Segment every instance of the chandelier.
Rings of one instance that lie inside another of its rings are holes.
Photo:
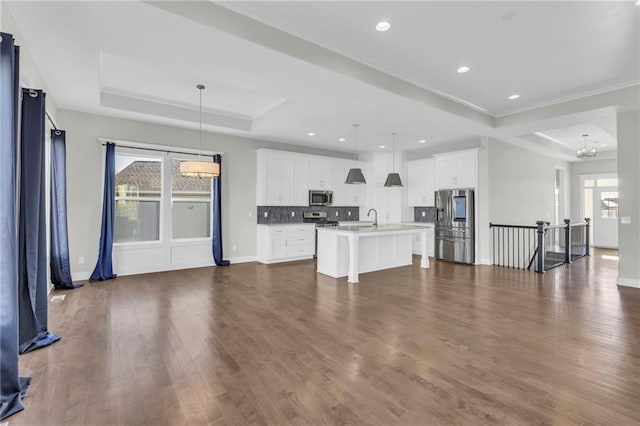
[[[576,151],[576,156],[581,159],[585,158],[589,158],[596,157],[597,155],[597,151],[596,147],[592,147],[591,149],[587,149],[587,140],[588,134],[583,134],[584,141],[584,145]]]

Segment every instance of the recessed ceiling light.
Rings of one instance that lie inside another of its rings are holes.
[[[471,70],[470,69],[468,66],[463,66],[457,69],[457,73],[465,73]]]
[[[345,142],[346,139],[344,138],[340,138],[339,141],[341,142]]]
[[[315,136],[315,133],[314,132],[310,132],[306,134],[309,136]]]
[[[386,146],[384,145],[380,145],[379,148],[382,149],[386,148]]]
[[[391,26],[391,24],[387,21],[383,21],[385,20],[378,22],[376,25],[376,30],[380,32],[384,32],[389,30]]]
[[[514,100],[519,98],[521,96],[518,94],[513,94],[508,97],[509,100]]]
[[[418,141],[420,142],[418,143],[424,143],[428,142],[424,139],[422,139]]]

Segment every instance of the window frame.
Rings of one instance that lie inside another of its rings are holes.
[[[113,247],[120,247],[151,246],[156,246],[164,244],[164,227],[165,213],[163,208],[164,200],[164,190],[165,184],[164,169],[165,157],[160,153],[151,153],[147,150],[124,147],[120,147],[116,145],[115,152],[115,156],[121,155],[136,156],[143,158],[158,158],[160,161],[161,180],[160,197],[117,197],[117,188],[113,187],[116,193],[114,197],[114,203],[120,200],[141,201],[159,201],[159,230],[158,234],[159,238],[157,240],[116,242],[114,235]],[[115,222],[114,229],[115,231]]]

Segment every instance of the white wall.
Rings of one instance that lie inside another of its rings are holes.
[[[74,277],[85,278],[93,269],[97,256],[102,205],[102,165],[104,160],[101,146],[96,139],[100,137],[121,140],[187,148],[198,148],[198,131],[130,120],[88,114],[59,109],[58,116],[61,128],[67,130],[67,155],[69,236],[71,267]],[[277,149],[343,158],[352,158],[352,154],[328,151],[217,134],[205,133],[203,137],[203,149],[224,152],[222,171],[223,193],[223,246],[225,257],[239,260],[256,257],[256,161],[255,150],[259,148]],[[79,263],[79,257],[84,257],[84,264]]]
[[[15,42],[20,48],[20,84],[24,85],[28,82],[30,88],[41,89],[47,92],[46,103],[46,109],[51,116],[55,117],[57,113],[57,107],[52,94],[48,92],[47,86],[22,36],[5,3],[0,1],[0,20],[2,32],[10,33],[14,36]]]
[[[533,152],[492,138],[488,143],[489,151],[488,165],[489,171],[490,222],[494,223],[522,225],[535,225],[537,220],[553,221],[555,212],[555,171],[557,167],[568,169],[567,162]]]
[[[571,162],[569,167],[570,173],[571,201],[571,219],[574,221],[582,220],[581,203],[581,193],[582,191],[580,179],[580,175],[587,175],[607,173],[617,174],[617,159],[588,160]]]
[[[640,109],[630,112],[620,113],[617,117],[618,152],[617,167],[618,172],[620,201],[619,216],[629,218],[631,222],[627,224],[620,222],[618,229],[619,249],[618,284],[640,288],[640,142]]]

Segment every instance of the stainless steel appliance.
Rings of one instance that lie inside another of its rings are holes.
[[[326,212],[303,212],[303,222],[308,223],[315,223],[315,228],[324,227],[336,227],[339,225],[337,221],[328,220]],[[317,254],[317,229],[315,235],[315,241],[314,258]]]
[[[313,190],[309,190],[309,206],[328,206],[332,205],[333,201],[333,191]]]
[[[435,258],[448,261],[471,264],[475,262],[474,192],[472,189],[458,189],[456,190],[440,190],[435,192]]]

